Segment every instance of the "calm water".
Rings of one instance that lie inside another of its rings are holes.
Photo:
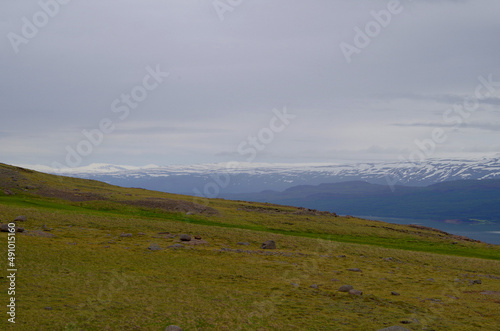
[[[397,218],[370,216],[356,216],[361,218],[399,224],[414,224],[421,225],[438,229],[452,234],[459,235],[478,240],[492,244],[500,245],[500,223],[495,224],[473,223],[450,224],[440,221],[416,219]]]

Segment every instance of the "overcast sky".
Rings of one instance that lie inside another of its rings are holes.
[[[342,162],[346,160],[389,160],[452,156],[465,157],[494,154],[500,152],[500,0],[387,1],[319,0],[56,0],[27,1],[3,0],[0,4],[0,163],[77,166],[98,162],[133,165],[158,164],[182,164],[237,161],[270,162]]]

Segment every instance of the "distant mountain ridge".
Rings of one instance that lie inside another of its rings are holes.
[[[374,184],[358,181],[313,185],[303,185],[290,188],[282,192],[268,191],[251,194],[236,194],[226,196],[232,199],[273,203],[311,208],[336,212],[343,215],[374,215],[378,216],[456,221],[491,221],[500,224],[500,179],[487,179],[483,180],[467,180],[443,182],[423,187],[397,186],[393,189],[386,185]]]
[[[393,187],[397,185],[424,186],[446,181],[486,179],[500,179],[500,154],[493,157],[477,159],[429,159],[420,163],[402,162],[367,162],[340,164],[316,163],[286,164],[252,163],[227,163],[188,165],[176,165],[164,166],[150,165],[142,167],[104,164],[93,164],[86,167],[57,169],[45,166],[21,165],[27,168],[48,173],[98,180],[126,187],[137,187],[173,193],[196,195],[204,195],[208,197],[216,197],[222,194],[247,193],[268,190],[281,191],[297,185],[313,185],[351,181],[361,181]]]

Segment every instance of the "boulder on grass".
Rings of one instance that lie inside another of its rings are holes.
[[[401,326],[395,325],[396,326],[392,326],[385,328],[377,330],[378,331],[412,331],[409,329]]]
[[[153,243],[147,248],[152,251],[157,251],[161,250],[160,246],[158,244],[154,243]]]
[[[353,286],[349,285],[345,285],[341,286],[338,290],[338,291],[343,292],[348,292],[353,289],[354,289]]]
[[[169,325],[171,326],[167,326],[165,330],[166,331],[183,331],[181,327],[174,325]]]
[[[186,234],[181,234],[180,236],[180,240],[183,241],[191,241],[191,236]]]
[[[359,290],[351,289],[350,291],[349,289],[349,294],[354,295],[360,296],[364,293],[363,292]]]
[[[25,222],[27,221],[27,217],[23,215],[21,216],[19,216],[14,219],[14,222]]]
[[[261,246],[261,249],[276,249],[276,243],[272,240],[267,240],[269,241],[265,241]]]

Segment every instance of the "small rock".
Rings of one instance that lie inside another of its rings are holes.
[[[145,233],[141,232],[136,235],[141,236],[147,235]]]
[[[246,245],[247,246],[251,244],[247,242],[246,242],[238,242],[237,245]]]
[[[50,307],[44,307],[44,309],[48,310],[52,310],[54,308]]]
[[[42,226],[42,230],[45,231],[49,232],[53,230],[54,229],[47,227],[44,223]]]
[[[1,224],[0,227],[0,231],[3,232],[9,232],[9,228],[8,224],[4,223],[5,224]]]
[[[295,287],[299,287],[299,284],[293,283],[290,284]]]
[[[190,211],[185,214],[188,216],[196,214],[195,213]]]
[[[349,285],[345,285],[341,286],[338,290],[338,291],[343,292],[348,292],[353,289],[354,289],[353,286]]]
[[[342,258],[346,258],[346,255],[339,255],[336,257]]]
[[[358,268],[350,268],[346,270],[349,270],[347,271],[358,272],[362,272],[362,270]]]
[[[14,219],[14,222],[25,222],[27,221],[27,217],[23,215],[21,216],[19,216]]]
[[[16,231],[21,233],[25,231],[25,229],[20,227],[19,226],[16,230]]]
[[[191,241],[191,236],[186,234],[181,234],[179,238],[182,241]]]
[[[157,251],[161,250],[160,246],[158,244],[154,243],[152,244],[147,248],[152,251]]]
[[[10,190],[6,189],[5,191],[4,189],[4,194],[7,195],[16,195]]]
[[[168,246],[168,248],[183,248],[185,247],[181,244],[175,244]]]
[[[175,325],[169,325],[171,326],[167,326],[165,330],[166,331],[182,331],[184,330],[180,327]]]
[[[54,234],[46,232],[40,231],[42,230],[31,230],[29,231],[25,231],[26,235],[30,236],[39,237],[52,238],[56,237]]]
[[[500,291],[495,291],[487,290],[489,291],[484,291],[480,292],[480,294],[487,295],[499,296],[500,298]]]
[[[131,237],[134,236],[130,233],[122,233],[121,232],[120,237]]]
[[[319,289],[319,286],[317,284],[313,284],[308,287],[315,289]]]
[[[482,281],[479,279],[475,280],[469,280],[469,284],[471,285],[478,284],[482,284]]]
[[[392,290],[391,295],[398,296],[400,295],[400,293],[393,291]]]
[[[436,281],[432,278],[428,278],[428,279],[425,280],[431,282],[432,282]]]
[[[359,290],[351,289],[350,291],[349,289],[349,294],[353,295],[357,295],[360,296],[364,293],[363,292]]]
[[[385,328],[377,330],[378,331],[412,331],[406,328],[401,326],[395,325],[396,326],[392,326]]]
[[[203,238],[199,235],[197,235],[193,237],[197,240],[201,240]]]
[[[276,249],[276,245],[274,241],[273,240],[269,240],[265,242],[261,245],[261,249]]]

